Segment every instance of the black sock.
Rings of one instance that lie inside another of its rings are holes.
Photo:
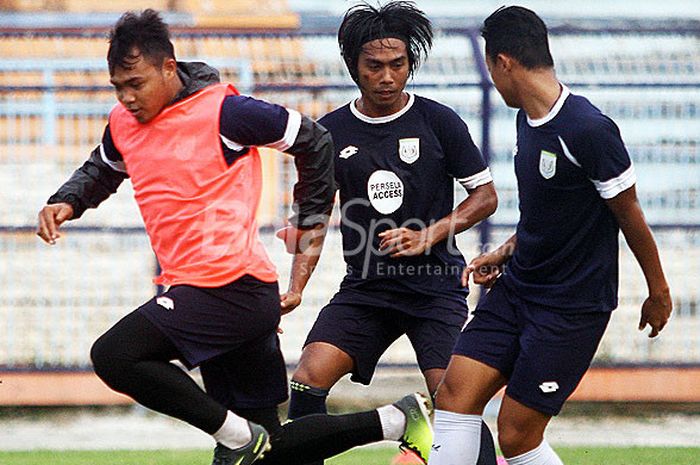
[[[290,383],[290,399],[288,413],[288,419],[295,419],[312,414],[327,414],[326,401],[329,391],[325,389],[318,388],[293,380]]]
[[[290,383],[290,399],[288,411],[288,418],[292,420],[305,416],[313,414],[323,414],[327,413],[326,402],[329,390],[314,387],[297,381],[292,379]],[[303,465],[324,465],[324,460],[314,460]]]
[[[344,415],[331,415],[317,414],[305,416],[283,425],[279,434],[272,437],[272,448],[258,464],[262,465],[299,465],[331,457],[348,450],[353,447],[383,440],[383,434],[380,420],[377,410]]]
[[[281,430],[281,425],[276,407],[269,407],[265,408],[251,408],[245,409],[237,408],[233,410],[234,413],[248,420],[264,427],[268,433],[272,436],[280,434]]]
[[[497,465],[495,447],[492,435],[486,423],[482,420],[481,438],[479,456],[478,455],[477,465]]]

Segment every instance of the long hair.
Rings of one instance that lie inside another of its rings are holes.
[[[433,31],[431,23],[424,13],[415,6],[413,2],[405,1],[391,1],[383,6],[375,7],[365,2],[351,8],[346,12],[338,32],[338,40],[341,54],[350,74],[354,81],[358,81],[357,63],[364,44],[377,39],[396,38],[401,40],[406,44],[411,76],[426,57],[432,45]]]
[[[520,64],[529,69],[553,66],[553,61],[549,47],[547,27],[541,18],[531,10],[517,6],[501,7],[485,19],[480,33],[485,40],[486,54],[494,61],[499,53],[504,53],[516,59]]]
[[[115,66],[128,66],[129,61],[133,59],[132,51],[136,47],[143,57],[155,65],[161,65],[166,58],[175,58],[173,45],[171,41],[168,27],[157,12],[151,9],[147,9],[139,14],[130,11],[122,15],[110,32],[109,39],[110,44],[107,57],[110,74],[114,73]]]

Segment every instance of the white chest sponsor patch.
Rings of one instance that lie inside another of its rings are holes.
[[[395,173],[385,170],[377,170],[370,177],[367,184],[367,192],[368,198],[372,206],[379,212],[383,214],[389,214],[394,212],[403,204],[404,190],[403,183]]]

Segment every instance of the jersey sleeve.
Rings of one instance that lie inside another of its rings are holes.
[[[475,144],[472,139],[467,126],[464,122],[454,111],[444,108],[440,117],[436,118],[438,127],[436,129],[441,146],[445,155],[448,172],[468,191],[493,181],[489,169],[486,165],[480,151]]]
[[[613,121],[604,115],[599,116],[582,131],[574,141],[574,146],[569,148],[564,140],[560,140],[564,149],[565,155],[574,163],[582,168],[603,199],[611,199],[635,184],[636,178],[634,167],[622,140],[619,129]]]
[[[126,167],[121,154],[116,147],[113,141],[109,124],[107,124],[102,139],[101,143],[98,147],[101,160],[113,170],[127,175]]]
[[[109,126],[108,124],[104,132],[101,144],[95,148],[86,162],[74,172],[70,179],[63,184],[56,193],[49,198],[47,203],[52,204],[64,202],[68,203],[73,207],[74,213],[72,219],[77,219],[89,208],[95,208],[110,196],[116,192],[122,181],[128,177],[122,157],[113,143]]]
[[[237,150],[249,146],[268,147],[283,151],[292,146],[297,137],[301,123],[301,116],[297,111],[247,96],[237,96],[227,96],[222,103],[220,122],[220,132],[222,140],[230,149]]]

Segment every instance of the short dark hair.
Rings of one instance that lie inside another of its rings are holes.
[[[338,38],[341,54],[352,78],[356,83],[358,79],[357,65],[363,45],[376,39],[395,38],[402,40],[406,44],[411,76],[427,55],[432,45],[433,33],[431,22],[426,16],[424,12],[418,9],[413,2],[403,1],[393,1],[379,7],[375,7],[365,2],[351,8],[346,12],[338,32]]]
[[[107,57],[110,75],[114,73],[114,68],[126,66],[132,54],[132,50],[135,46],[145,58],[155,65],[160,65],[168,58],[175,58],[174,49],[167,24],[162,19],[158,12],[151,9],[147,9],[138,14],[131,11],[124,13],[117,22],[110,32],[109,39],[110,44]]]
[[[529,69],[550,67],[554,65],[549,46],[547,28],[544,22],[534,11],[518,6],[500,7],[485,20],[481,29],[481,34],[485,41],[486,53],[491,60],[495,60],[498,54],[503,53],[516,59],[520,64]]]

